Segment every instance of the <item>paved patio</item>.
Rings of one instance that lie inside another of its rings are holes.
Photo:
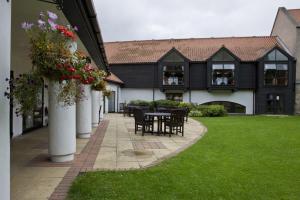
[[[17,138],[12,141],[11,147],[12,151],[11,172],[11,200],[20,200],[64,199],[72,182],[80,172],[99,170],[121,170],[142,168],[151,166],[183,150],[201,138],[207,129],[195,120],[190,119],[185,125],[185,137],[175,135],[170,138],[167,136],[159,136],[147,134],[143,137],[140,133],[134,135],[134,119],[118,114],[108,114],[105,121],[101,123],[97,130],[93,129],[93,134],[90,140],[82,139],[77,139],[77,148],[75,161],[67,163],[55,163],[49,162],[47,155],[48,139],[48,128],[40,129]]]
[[[107,118],[110,122],[100,149],[100,153],[98,155],[94,165],[94,170],[114,170],[135,169],[147,167],[155,164],[166,158],[174,155],[188,147],[202,137],[206,130],[206,128],[196,121],[190,118],[184,127],[185,131],[184,137],[177,135],[172,135],[171,138],[166,135],[157,136],[149,133],[143,136],[139,132],[135,136],[134,129],[134,117],[123,117],[123,115],[117,114],[107,115]]]

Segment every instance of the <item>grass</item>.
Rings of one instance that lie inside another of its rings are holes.
[[[141,199],[145,200],[152,199],[187,199],[220,200],[300,200],[300,117],[268,117],[264,116],[244,117],[238,116],[236,117],[212,118],[200,118],[196,119],[207,125],[209,131],[200,141],[174,158],[165,161],[159,165],[145,170],[114,172],[91,172],[77,178],[70,189],[68,198],[74,200],[103,199],[130,200]]]

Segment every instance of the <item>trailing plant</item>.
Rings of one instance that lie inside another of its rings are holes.
[[[106,85],[107,85],[106,81],[102,80],[97,83],[92,85],[92,89],[98,91],[104,91],[106,89]]]
[[[108,97],[112,94],[112,91],[108,89],[105,89],[103,92],[103,96]]]
[[[8,86],[7,90],[12,89],[8,92],[6,92],[6,96],[11,99],[13,100],[13,104],[15,105],[16,109],[16,114],[18,115],[25,114],[29,114],[30,111],[34,110],[34,109],[36,105],[41,103],[41,99],[39,96],[39,92],[43,86],[43,80],[40,76],[33,72],[29,72],[31,73],[21,74],[16,78],[11,80],[7,79],[8,80],[10,84],[10,89]]]

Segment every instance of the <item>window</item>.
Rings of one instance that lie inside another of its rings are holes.
[[[219,86],[231,86],[235,85],[234,75],[235,65],[233,64],[213,64],[212,67],[212,85]]]
[[[181,93],[166,93],[166,99],[168,100],[179,101],[183,101],[183,94]]]
[[[268,86],[287,86],[288,84],[288,58],[278,50],[274,50],[268,54],[265,59],[266,60],[264,66],[264,84]]]
[[[184,85],[184,66],[180,65],[176,65],[174,66],[164,66],[163,69],[163,85]]]

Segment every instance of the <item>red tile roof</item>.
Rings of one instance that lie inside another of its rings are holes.
[[[106,81],[120,84],[124,84],[124,82],[115,75],[116,74],[110,73],[110,75],[105,78]]]
[[[295,21],[299,24],[300,24],[300,9],[290,9],[286,11],[288,11],[288,12]]]
[[[281,46],[275,36],[261,36],[257,37],[242,37],[208,38],[177,39],[155,40],[113,42],[105,43],[105,48],[107,55],[109,64],[136,63],[147,63],[156,62],[164,55],[174,47],[187,58],[193,61],[204,61],[208,59],[223,46],[230,50],[234,54],[243,61],[254,61],[260,58],[268,51],[276,46]]]

